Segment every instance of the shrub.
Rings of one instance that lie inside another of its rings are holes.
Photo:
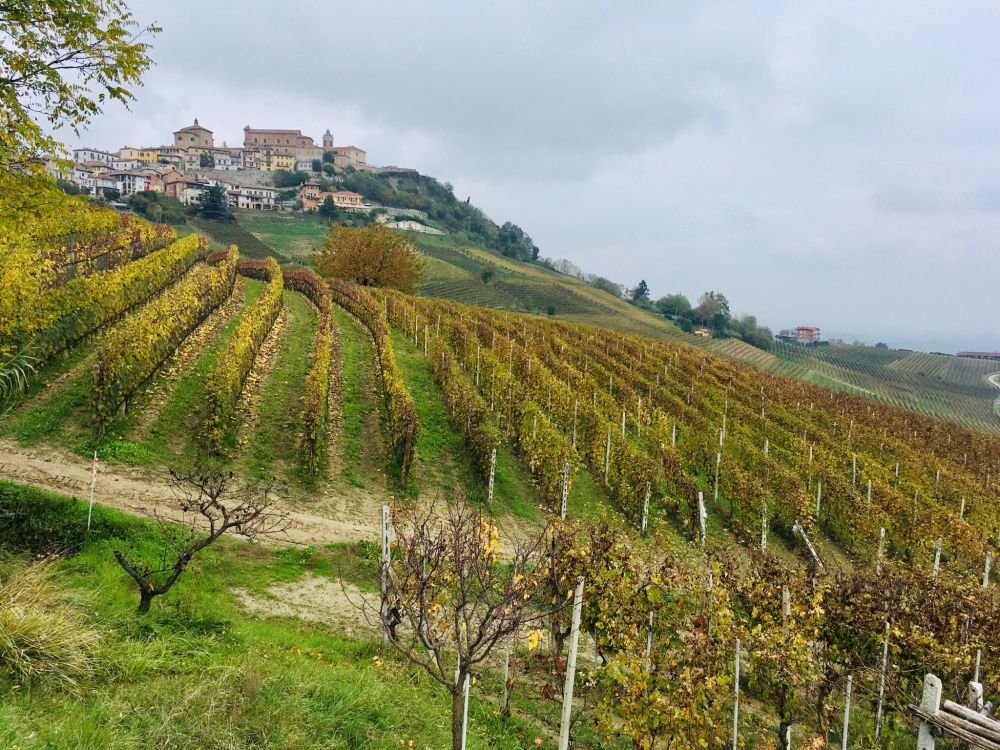
[[[52,577],[52,557],[14,569],[0,581],[0,668],[14,679],[30,683],[45,682],[72,686],[95,672],[97,665],[96,654],[102,640],[99,632],[89,625],[80,609],[68,602]]]

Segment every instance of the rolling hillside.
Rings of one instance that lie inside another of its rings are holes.
[[[893,611],[891,692],[882,734],[893,747],[914,742],[906,706],[920,694],[912,675],[931,669],[957,684],[978,658],[991,690],[998,690],[1000,595],[986,560],[997,553],[1000,493],[994,472],[999,439],[733,361],[754,353],[722,341],[724,357],[671,339],[668,326],[570,280],[546,294],[554,275],[479,251],[433,246],[428,264],[462,284],[491,268],[497,303],[562,304],[566,317],[608,316],[632,332],[370,288],[210,247],[206,241],[70,205],[49,222],[2,228],[3,248],[55,259],[46,284],[13,273],[0,303],[29,298],[0,336],[0,351],[30,351],[36,364],[27,389],[8,398],[0,420],[1,596],[41,617],[52,610],[78,639],[42,660],[0,638],[0,737],[7,746],[34,748],[181,746],[185,747],[445,747],[463,704],[392,647],[358,606],[412,570],[435,575],[432,592],[464,578],[467,568],[422,555],[405,523],[448,498],[475,512],[472,554],[512,587],[529,576],[539,586],[492,612],[523,608],[533,618],[511,632],[512,672],[506,679],[502,645],[472,664],[447,646],[437,653],[470,676],[469,748],[554,747],[565,667],[568,583],[582,577],[579,617],[585,635],[571,732],[575,748],[633,748],[650,732],[685,738],[685,747],[711,747],[731,718],[734,644],[742,641],[747,693],[739,733],[750,747],[772,746],[781,725],[812,746],[831,736],[828,708],[841,700],[843,675],[853,674],[859,694],[874,695],[885,610]],[[272,508],[289,521],[286,532],[259,545],[224,539],[203,554],[147,612],[135,612],[136,589],[117,553],[148,559],[150,574],[183,536],[184,508],[165,470],[192,466],[245,481],[281,480]],[[477,578],[472,601],[435,594],[434,611],[458,608],[434,627],[463,640],[476,631],[484,585]],[[511,570],[507,559],[545,528],[550,532],[533,563]],[[872,701],[858,701],[852,732],[868,738],[877,719]],[[382,509],[399,522],[379,563]],[[92,518],[86,501],[93,453],[101,462]],[[398,587],[393,608],[429,589]],[[921,365],[898,358],[886,363],[919,373]],[[37,554],[60,550],[38,573]],[[432,636],[416,627],[423,656]],[[935,608],[911,605],[930,591]],[[511,700],[509,719],[498,707],[505,691]],[[5,617],[0,632],[27,621]],[[42,592],[25,605],[22,591]]]

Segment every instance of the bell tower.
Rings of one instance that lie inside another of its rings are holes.
[[[324,134],[322,139],[323,147],[324,152],[328,152],[332,151],[334,144],[334,140],[333,136],[328,128]]]

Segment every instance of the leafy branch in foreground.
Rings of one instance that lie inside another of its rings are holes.
[[[282,491],[274,480],[240,483],[231,473],[197,467],[182,473],[171,470],[172,483],[175,499],[173,509],[180,515],[181,524],[175,524],[161,518],[162,543],[157,555],[143,554],[142,550],[134,549],[126,553],[116,549],[114,555],[118,563],[137,584],[140,596],[138,612],[147,613],[154,598],[167,593],[187,567],[195,555],[213,543],[228,531],[252,541],[279,535],[287,531],[288,515],[276,506]],[[156,557],[156,562],[149,562],[149,557]]]

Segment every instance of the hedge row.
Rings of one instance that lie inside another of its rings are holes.
[[[259,351],[281,310],[283,287],[282,272],[273,258],[262,261],[242,261],[239,265],[240,274],[268,280],[263,293],[242,313],[232,338],[217,362],[206,384],[206,400],[202,438],[207,448],[214,453],[221,452],[226,437],[230,434],[242,390]]]
[[[383,306],[372,294],[358,286],[342,279],[333,279],[328,282],[334,301],[353,315],[369,330],[375,345],[383,386],[383,392],[388,416],[390,435],[394,456],[400,468],[402,482],[407,480],[414,456],[418,425],[412,398],[395,361],[387,317]]]
[[[315,476],[319,468],[328,437],[331,381],[340,371],[341,344],[339,330],[331,318],[331,295],[324,279],[311,270],[305,269],[284,270],[284,277],[287,287],[304,295],[319,309],[319,323],[314,344],[311,365],[307,378],[301,422],[303,427],[302,452],[310,474]],[[340,405],[334,404],[332,408],[336,409]]]
[[[39,364],[44,362],[151,297],[175,281],[203,256],[207,245],[205,240],[195,235],[190,235],[137,261],[127,263],[113,270],[73,280],[53,293],[59,295],[61,315],[55,324],[35,337],[29,347],[29,353]]]
[[[100,431],[131,396],[159,367],[201,321],[232,293],[239,253],[233,245],[219,262],[196,268],[176,284],[172,289],[130,316],[105,337],[98,348],[94,377],[94,405],[98,427]]]

